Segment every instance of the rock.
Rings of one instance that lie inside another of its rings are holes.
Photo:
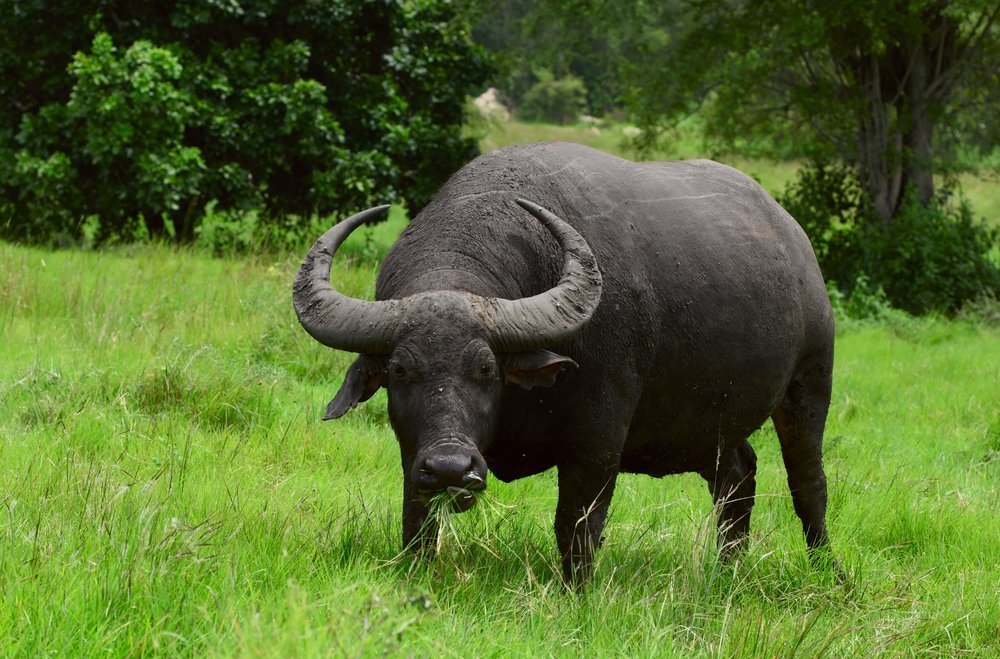
[[[495,120],[506,121],[510,121],[510,112],[502,100],[502,93],[496,88],[490,87],[482,94],[473,100],[475,106],[485,118]]]

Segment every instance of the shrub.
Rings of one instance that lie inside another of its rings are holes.
[[[872,285],[866,275],[862,273],[853,283],[849,294],[843,293],[835,281],[831,280],[827,281],[827,290],[838,326],[842,320],[868,320],[883,321],[907,315],[903,312],[894,307],[889,301],[883,288]]]
[[[269,222],[288,213],[302,215],[342,213],[378,203],[405,201],[411,210],[418,211],[445,179],[476,153],[475,140],[461,136],[464,96],[484,81],[488,71],[482,51],[471,43],[461,10],[449,1],[339,0],[252,4],[200,0],[165,4],[141,0],[107,10],[104,3],[60,3],[49,0],[18,4],[0,0],[0,78],[8,84],[0,85],[0,237],[43,242],[64,233],[79,239],[83,217],[98,216],[99,240],[132,235],[128,225],[139,223],[152,235],[192,239],[197,221],[210,199],[217,202],[213,212],[257,210]]]
[[[259,210],[219,210],[217,202],[213,200],[206,205],[204,213],[194,230],[195,234],[194,245],[218,256],[233,256],[250,253],[263,253],[268,251],[299,254],[328,229],[334,220],[313,215],[307,218],[291,214],[265,220]]]
[[[1000,292],[1000,267],[992,252],[998,245],[998,231],[974,220],[970,207],[963,198],[951,204],[945,197],[926,207],[911,198],[889,225],[869,224],[866,239],[866,248],[873,272],[893,304],[912,313],[923,313],[934,310],[955,312],[966,302],[987,294]]]
[[[915,314],[958,311],[965,302],[1000,293],[1000,265],[997,258],[1000,236],[997,230],[975,220],[967,202],[946,186],[928,206],[910,196],[890,223],[881,222],[868,207],[855,172],[844,165],[812,163],[804,167],[799,177],[779,200],[798,221],[810,237],[825,277],[843,286],[847,296],[861,282],[872,290],[881,290],[893,306]]]
[[[539,73],[540,81],[533,85],[522,97],[518,113],[521,119],[532,121],[543,121],[563,124],[574,120],[586,109],[586,88],[581,79],[571,76],[555,79],[550,72],[543,71]]]

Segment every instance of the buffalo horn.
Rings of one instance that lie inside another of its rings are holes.
[[[545,225],[556,239],[564,254],[564,259],[561,279],[555,287],[532,297],[513,300],[494,298],[480,299],[480,316],[490,335],[490,343],[495,352],[511,352],[531,350],[560,343],[571,338],[589,321],[601,298],[602,278],[593,253],[582,236],[571,226],[551,212],[527,200],[517,198],[517,203]]]
[[[564,254],[562,277],[555,287],[532,297],[513,300],[470,296],[470,302],[487,331],[490,345],[497,353],[531,350],[560,343],[573,337],[591,317],[601,298],[602,279],[593,254],[583,237],[572,227],[549,211],[529,201],[518,199],[517,203],[544,224],[556,239]],[[294,282],[294,306],[300,322],[309,334],[319,342],[332,348],[362,353],[383,354],[390,352],[394,346],[405,302],[401,300],[370,302],[343,296],[328,283],[333,256],[341,244],[354,229],[367,222],[384,217],[389,206],[380,206],[359,213],[337,224],[317,240],[303,261]]]
[[[293,287],[293,301],[295,310],[302,327],[317,341],[332,348],[360,353],[379,354],[390,352],[394,345],[401,312],[399,300],[373,302],[360,300],[343,295],[331,286],[329,280],[332,258],[343,241],[360,225],[384,218],[390,206],[383,205],[366,210],[338,223],[319,238],[308,252],[296,276]]]

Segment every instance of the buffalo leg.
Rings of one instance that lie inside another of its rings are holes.
[[[746,438],[733,445],[720,446],[716,465],[701,474],[708,483],[718,515],[718,543],[724,557],[733,555],[742,548],[749,533],[751,512],[754,504],[755,490],[756,455]]]
[[[829,541],[825,520],[827,500],[827,487],[822,458],[822,444],[825,422],[830,400],[831,382],[830,369],[826,367],[814,367],[793,380],[783,401],[771,416],[779,438],[794,509],[801,522],[808,547],[815,558],[825,554],[829,556]]]
[[[409,549],[419,554],[432,547],[437,531],[434,521],[428,517],[429,509],[427,503],[417,495],[415,488],[406,475],[412,472],[412,460],[404,459],[403,464],[404,484],[402,514],[402,536],[404,549]]]
[[[571,463],[558,465],[559,496],[555,519],[555,534],[562,561],[563,574],[566,581],[576,587],[584,585],[589,577],[594,553],[601,543],[605,520],[613,493],[617,474],[617,464],[610,468],[603,466]]]

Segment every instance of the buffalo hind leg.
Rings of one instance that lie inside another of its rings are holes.
[[[607,513],[614,489],[618,469],[617,464],[610,468],[591,464],[570,463],[558,465],[559,498],[555,517],[555,534],[562,561],[563,574],[567,583],[577,588],[583,587],[589,577],[595,550],[600,546]]]
[[[771,416],[779,439],[794,509],[802,524],[807,544],[814,561],[823,564],[831,564],[842,578],[842,573],[830,550],[830,542],[826,527],[827,484],[823,466],[822,450],[823,434],[831,395],[831,374],[829,366],[820,365],[803,371],[793,379],[782,402]]]
[[[728,558],[738,554],[745,544],[749,532],[751,512],[754,504],[755,490],[756,458],[754,451],[745,438],[733,445],[720,446],[716,465],[700,474],[708,483],[718,515],[718,542],[723,558]]]

